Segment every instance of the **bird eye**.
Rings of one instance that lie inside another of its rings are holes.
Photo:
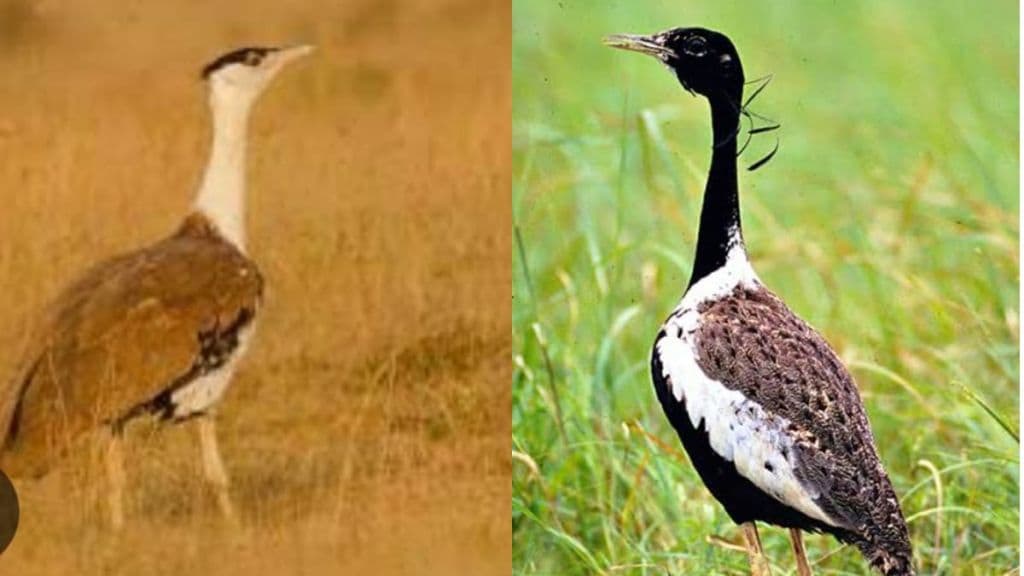
[[[246,53],[244,63],[250,66],[256,66],[260,64],[263,58],[262,54],[256,51],[250,51]]]
[[[702,56],[706,54],[707,50],[707,45],[705,39],[699,36],[692,36],[686,40],[684,47],[687,54],[694,56]]]

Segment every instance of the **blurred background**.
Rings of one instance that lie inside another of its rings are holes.
[[[765,167],[740,175],[745,238],[760,278],[831,342],[858,381],[882,455],[909,522],[920,574],[1018,574],[1018,295],[1018,7],[1010,1],[958,2],[606,2],[515,0],[513,4],[513,213],[516,246],[514,258],[513,502],[514,568],[518,574],[747,574],[747,557],[729,546],[741,542],[738,531],[702,485],[657,404],[649,377],[649,353],[658,327],[682,294],[688,281],[711,144],[708,104],[685,93],[672,74],[651,58],[604,48],[600,39],[608,33],[651,33],[677,26],[703,26],[727,33],[738,47],[748,80],[772,74],[773,80],[750,109],[781,123],[779,154]],[[824,536],[809,536],[807,546],[817,574],[867,574],[859,553]],[[761,532],[777,574],[795,573],[785,531],[768,527]],[[745,167],[773,149],[774,135],[757,136],[739,162]]]
[[[12,370],[22,335],[55,292],[96,260],[154,241],[174,230],[190,206],[206,157],[210,133],[200,67],[223,52],[244,45],[314,43],[319,51],[283,73],[254,109],[249,150],[248,249],[266,277],[267,291],[259,332],[220,410],[222,448],[242,520],[240,533],[225,527],[201,475],[194,429],[188,426],[131,431],[126,530],[117,536],[106,529],[102,482],[85,463],[70,461],[44,480],[19,484],[23,517],[19,535],[0,561],[1,574],[336,574],[507,573],[510,554],[509,500],[511,239],[509,231],[510,43],[507,2],[401,0],[204,2],[0,0],[0,375]]]

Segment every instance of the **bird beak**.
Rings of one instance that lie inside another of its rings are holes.
[[[676,57],[675,53],[670,49],[664,46],[658,36],[650,36],[623,34],[615,34],[604,37],[603,41],[606,46],[631,51],[647,54],[663,60]]]
[[[315,50],[312,45],[297,45],[295,46],[285,47],[277,51],[276,56],[279,61],[278,66],[282,66],[311,53]]]

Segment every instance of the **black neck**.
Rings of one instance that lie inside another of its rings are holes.
[[[741,242],[739,205],[737,179],[737,135],[739,123],[739,96],[723,95],[718,98],[710,98],[714,144],[709,175],[705,190],[694,265],[689,286],[693,285],[725,264],[733,230]]]

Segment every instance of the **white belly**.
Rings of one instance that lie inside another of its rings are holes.
[[[221,400],[229,385],[239,362],[246,352],[254,330],[254,323],[239,331],[238,338],[238,346],[224,365],[194,380],[171,394],[171,402],[174,407],[173,417],[179,419],[205,412]]]

